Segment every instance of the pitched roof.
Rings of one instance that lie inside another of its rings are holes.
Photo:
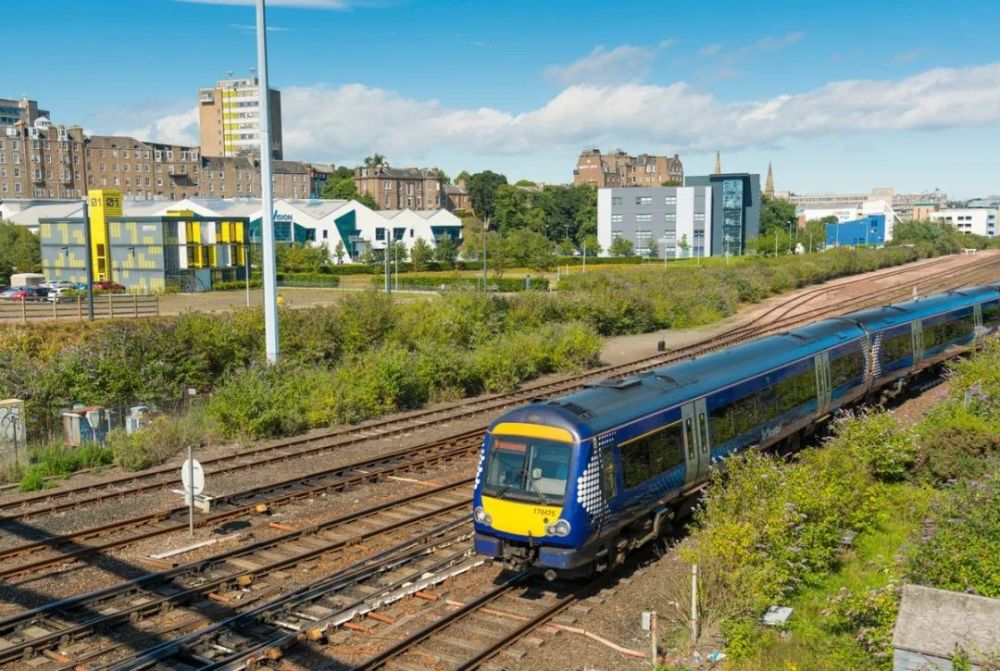
[[[900,607],[892,642],[893,647],[944,658],[950,659],[958,647],[965,651],[973,663],[984,663],[985,657],[1000,652],[1000,600],[973,595],[915,585],[903,585]]]
[[[287,204],[315,219],[319,219],[339,210],[351,201],[340,199],[284,199],[281,201]]]

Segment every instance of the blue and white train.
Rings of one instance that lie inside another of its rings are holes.
[[[804,431],[836,410],[878,393],[902,389],[909,376],[971,347],[983,337],[1000,332],[1000,284],[971,287],[926,298],[848,314],[629,377],[598,382],[574,394],[512,410],[493,422],[486,432],[474,491],[475,550],[512,568],[541,571],[550,579],[597,572],[619,563],[633,549],[657,537],[667,528],[679,505],[707,480],[710,464],[752,445],[767,447],[783,441],[797,441]]]

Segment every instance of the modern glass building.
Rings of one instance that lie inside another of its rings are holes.
[[[743,173],[723,173],[701,176],[685,176],[685,187],[707,187],[711,189],[712,209],[711,213],[710,256],[741,255],[746,252],[748,242],[758,237],[760,226],[761,191],[759,174]]]

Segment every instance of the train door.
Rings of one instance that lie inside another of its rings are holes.
[[[814,360],[815,364],[816,385],[817,393],[817,415],[822,415],[828,412],[832,397],[829,352],[824,352],[815,356]]]
[[[703,398],[682,406],[682,417],[685,446],[686,468],[686,476],[685,483],[689,484],[704,477],[710,464],[710,439],[708,433],[708,418],[706,404],[706,399]]]
[[[915,368],[922,359],[924,354],[924,342],[922,325],[922,321],[918,319],[911,322],[912,330],[911,329],[913,356],[913,364]]]

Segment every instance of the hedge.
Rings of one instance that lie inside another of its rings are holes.
[[[278,286],[299,287],[339,287],[340,280],[338,276],[321,273],[291,273],[279,272],[276,277]],[[246,289],[246,281],[240,280],[214,283],[213,289],[222,291]],[[255,274],[250,281],[251,288],[258,288],[262,286],[262,280],[259,274]]]
[[[457,289],[478,288],[482,286],[481,278],[477,277],[445,276],[398,276],[398,287],[402,289],[424,289],[428,290],[445,289]],[[491,278],[487,283],[491,291],[512,292],[519,292],[527,290],[525,278]],[[531,277],[530,290],[535,291],[546,291],[550,288],[548,279],[541,277]],[[384,287],[384,277],[372,278],[372,285],[377,288]],[[397,286],[397,278],[393,277],[393,286]]]

